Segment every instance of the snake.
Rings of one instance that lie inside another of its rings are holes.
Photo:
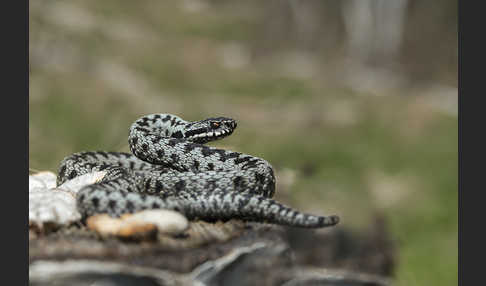
[[[81,187],[76,196],[76,206],[83,218],[102,213],[115,217],[148,209],[166,209],[180,212],[190,220],[223,221],[238,219],[245,221],[308,228],[318,228],[336,225],[340,218],[336,215],[321,216],[303,213],[273,199],[276,181],[272,166],[264,159],[246,154],[205,145],[206,143],[224,138],[232,134],[237,126],[236,120],[226,117],[213,117],[197,121],[186,121],[175,115],[164,113],[144,115],[130,125],[128,142],[131,153],[106,151],[82,151],[67,156],[60,163],[56,182],[58,186],[78,176],[97,171],[104,171],[105,175],[98,182]]]

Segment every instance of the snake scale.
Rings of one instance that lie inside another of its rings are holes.
[[[200,219],[208,221],[225,220],[236,218],[247,221],[271,223],[299,227],[317,228],[335,225],[340,221],[338,216],[318,216],[299,212],[272,199],[275,189],[275,179],[273,169],[268,162],[260,158],[245,154],[211,147],[203,144],[231,135],[237,126],[236,120],[224,117],[209,118],[199,121],[190,122],[170,114],[151,114],[140,118],[131,125],[129,132],[129,144],[132,154],[121,152],[88,151],[76,153],[64,158],[59,167],[57,183],[59,185],[70,179],[90,172],[105,170],[106,174],[101,181],[84,187],[77,193],[77,208],[84,217],[99,213],[107,213],[114,217],[147,209],[163,208],[180,212],[190,219]]]

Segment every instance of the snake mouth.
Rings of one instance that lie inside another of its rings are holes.
[[[201,142],[206,142],[223,138],[232,134],[234,130],[230,129],[222,129],[224,130],[213,131],[209,131],[197,134],[187,137],[187,139],[200,143]]]

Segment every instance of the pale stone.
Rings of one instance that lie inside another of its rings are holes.
[[[42,228],[45,223],[51,223],[55,225],[64,225],[79,220],[81,216],[76,208],[76,200],[74,196],[68,192],[57,189],[35,188],[29,193],[29,223],[38,227]]]
[[[123,220],[129,221],[150,223],[155,224],[159,232],[164,233],[168,233],[175,234],[180,233],[187,229],[189,225],[187,218],[178,212],[169,210],[159,209],[155,209],[151,210],[145,210],[131,215],[127,215],[123,216]]]
[[[122,237],[139,236],[147,235],[156,229],[159,233],[176,234],[180,233],[188,228],[189,224],[186,218],[182,215],[176,212],[168,210],[146,210],[133,214],[126,214],[118,218],[113,218],[105,214],[95,215],[87,219],[87,225],[90,229],[94,230],[103,235],[114,235]]]
[[[60,186],[56,188],[56,175],[48,171],[44,171],[29,176],[29,224],[42,229],[46,222],[56,226],[66,225],[78,220],[81,218],[81,214],[77,211],[76,204],[76,193],[84,186],[95,183],[102,179],[106,172],[94,172],[83,175],[66,182]]]
[[[56,176],[57,175],[52,172],[48,171],[44,171],[31,175],[29,175],[29,191],[34,188],[38,187],[45,188],[55,188],[56,186]]]

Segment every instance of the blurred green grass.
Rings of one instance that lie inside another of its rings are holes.
[[[135,119],[145,114],[159,112],[175,113],[191,121],[209,116],[226,115],[238,119],[239,126],[233,136],[214,144],[265,158],[274,166],[278,175],[289,169],[296,174],[294,182],[278,191],[276,196],[301,209],[318,213],[337,213],[343,218],[340,226],[366,230],[376,212],[384,212],[399,250],[396,274],[397,285],[457,285],[457,140],[457,117],[434,107],[421,97],[398,91],[388,96],[374,96],[330,84],[318,77],[296,78],[279,71],[278,55],[272,60],[258,60],[240,68],[227,68],[220,56],[227,44],[252,42],[258,12],[246,6],[242,13],[225,5],[189,13],[174,1],[152,2],[77,1],[68,4],[57,1],[41,1],[30,6],[30,47],[31,61],[29,115],[29,166],[34,169],[55,171],[63,157],[80,150],[110,150],[127,151],[128,128]]]

